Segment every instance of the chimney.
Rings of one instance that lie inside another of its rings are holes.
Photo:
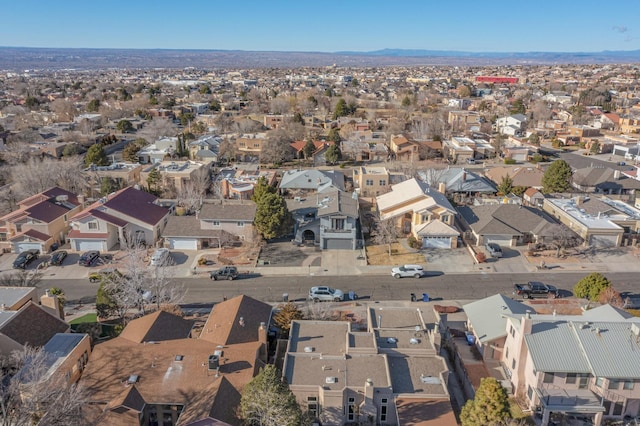
[[[467,178],[467,174],[466,170],[463,169],[462,179],[464,183],[465,181],[466,183]]]
[[[42,306],[49,308],[55,312],[59,318],[64,320],[65,316],[64,315],[64,310],[62,304],[57,295],[52,295],[48,288],[40,299],[40,302]]]
[[[85,196],[83,195],[78,195],[77,198],[78,202],[80,206],[84,207],[85,200]]]
[[[446,184],[444,182],[440,182],[438,185],[438,192],[445,194],[446,192]]]
[[[583,197],[581,196],[577,196],[575,199],[575,204],[578,206],[582,204],[583,202]]]
[[[531,333],[532,327],[531,311],[527,310],[524,317],[522,317],[521,324],[521,334],[524,335],[530,333]]]
[[[621,174],[620,170],[615,170],[614,172],[614,176],[613,176],[615,180],[619,180],[621,176]]]
[[[258,340],[261,345],[258,358],[262,360],[265,364],[268,360],[268,347],[267,328],[265,322],[261,322],[258,331]]]

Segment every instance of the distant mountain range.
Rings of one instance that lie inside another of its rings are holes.
[[[439,65],[518,65],[575,64],[640,63],[640,50],[589,52],[476,52],[396,49],[385,49],[367,52],[355,52],[349,51],[328,53],[318,52],[281,52],[226,50],[132,49],[95,49],[0,47],[0,69],[13,71],[34,70],[136,68],[183,68],[188,67],[205,68],[279,68],[336,66],[347,67]]]

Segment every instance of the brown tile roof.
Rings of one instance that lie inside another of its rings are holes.
[[[17,311],[17,312],[11,319],[2,325],[0,332],[21,345],[27,345],[38,347],[43,346],[57,333],[66,333],[69,329],[69,325],[65,322],[46,311],[41,307],[31,302],[29,302]]]
[[[45,242],[51,238],[51,236],[33,229],[30,229],[22,233],[20,233],[11,238],[10,241],[15,241],[20,239],[26,236],[39,241]]]
[[[398,416],[398,423],[404,426],[456,426],[458,424],[449,399],[433,399],[411,398],[400,398],[396,400],[396,405]]]
[[[101,211],[96,209],[92,209],[87,212],[87,216],[92,216],[98,219],[100,219],[119,227],[124,227],[128,222],[122,219]]]
[[[267,327],[270,320],[272,308],[271,305],[265,303],[244,295],[240,295],[229,300],[215,305],[205,325],[199,338],[214,343],[225,345],[252,342],[258,342],[258,331],[261,323],[264,322]]]
[[[154,204],[158,197],[146,192],[129,187],[118,192],[109,198],[103,205],[109,209],[116,211],[125,215],[139,220],[147,224],[154,225],[164,218],[169,212],[167,208]]]
[[[164,311],[157,311],[153,313],[131,321],[125,328],[119,336],[136,343],[162,341],[188,338],[194,323],[178,316]]]
[[[255,203],[251,201],[246,201],[241,204],[229,203],[217,204],[207,203],[203,204],[199,214],[199,219],[220,220],[238,220],[253,221],[255,217],[256,207]]]
[[[116,398],[110,401],[107,405],[107,409],[117,409],[123,407],[134,410],[138,412],[142,412],[145,406],[145,402],[143,398],[138,391],[135,385],[130,385],[132,386],[125,387],[121,394]]]
[[[213,383],[202,392],[189,401],[189,405],[186,406],[179,418],[176,426],[200,426],[211,425],[222,426],[226,424],[234,425],[241,424],[240,419],[237,417],[235,408],[239,406],[241,395],[224,376],[222,379]]]

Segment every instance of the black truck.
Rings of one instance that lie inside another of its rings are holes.
[[[538,297],[545,298],[558,298],[559,294],[558,289],[554,286],[542,283],[542,282],[529,281],[529,282],[522,284],[514,284],[514,289],[513,293],[527,299]]]

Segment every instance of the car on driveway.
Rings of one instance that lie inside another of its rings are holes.
[[[62,264],[68,253],[64,250],[60,250],[53,253],[49,261],[49,264],[57,266],[62,265]]]
[[[499,245],[495,243],[490,242],[485,245],[486,249],[492,257],[497,258],[501,258],[503,254],[501,247]]]
[[[157,248],[153,253],[150,258],[150,266],[160,266],[164,265],[169,261],[170,257],[170,252],[168,248]]]
[[[210,278],[213,280],[220,280],[224,279],[231,280],[238,278],[238,272],[236,267],[232,266],[226,266],[210,273]]]
[[[91,251],[83,252],[78,261],[78,264],[82,266],[87,266],[85,267],[91,266],[96,263],[100,256],[100,252],[98,251],[93,250]]]
[[[421,265],[415,265],[408,264],[401,266],[392,268],[391,273],[392,276],[397,279],[404,277],[409,277],[420,278],[425,275],[425,271]]]
[[[327,301],[332,301],[339,302],[344,300],[344,293],[340,290],[331,288],[327,286],[314,286],[309,290],[309,294],[308,298],[314,302]]]
[[[39,250],[35,249],[30,249],[32,250],[27,250],[20,253],[14,261],[13,264],[13,268],[20,269],[26,269],[29,263],[38,258]]]

